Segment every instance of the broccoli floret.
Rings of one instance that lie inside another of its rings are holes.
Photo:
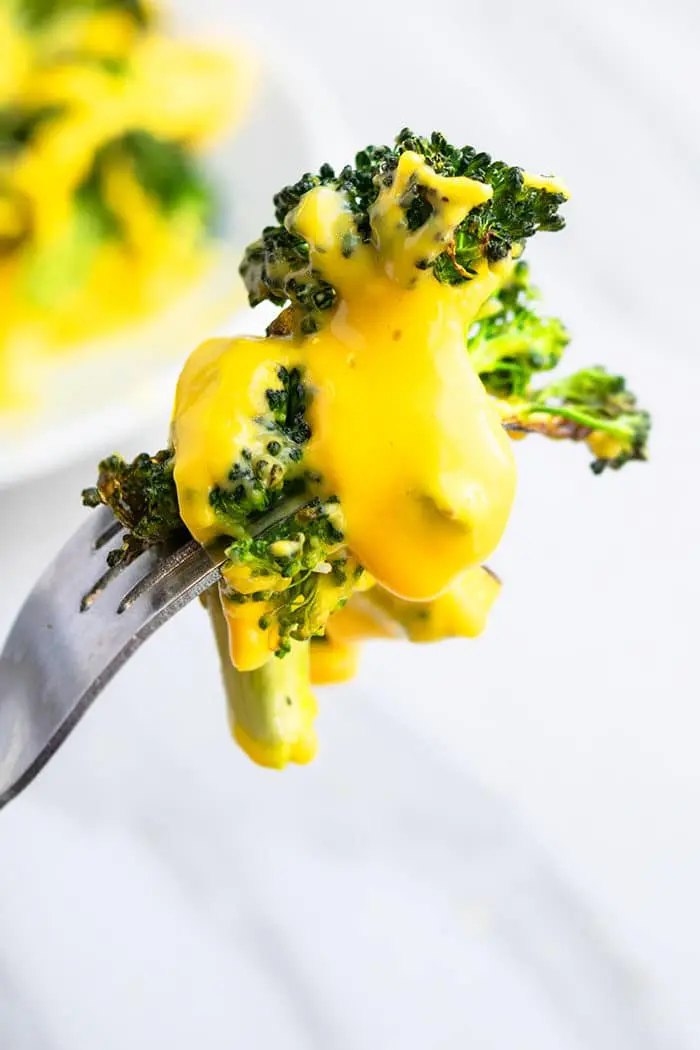
[[[105,233],[117,234],[120,228],[119,219],[108,209],[103,188],[106,174],[115,163],[125,162],[130,165],[137,181],[164,214],[171,218],[177,213],[190,212],[205,225],[211,224],[215,209],[212,191],[196,162],[179,143],[160,138],[142,130],[134,130],[106,143],[96,152],[90,171],[77,190],[77,201],[81,209],[88,207],[95,211],[101,211],[104,219]]]
[[[467,338],[467,347],[474,367],[489,392],[500,398],[525,396],[534,373],[547,371],[557,366],[570,338],[560,319],[542,316],[537,309],[539,294],[530,284],[528,265],[519,260],[508,281],[486,305]]]
[[[254,537],[250,535],[234,541],[226,551],[233,564],[248,566],[254,576],[274,575],[291,580],[314,569],[327,558],[329,551],[336,549],[344,540],[339,514],[339,505],[337,501],[314,498]]]
[[[313,493],[322,479],[306,467],[303,453],[312,433],[306,417],[310,396],[300,369],[279,366],[276,371],[277,384],[266,389],[267,411],[254,419],[260,433],[254,448],[244,448],[240,459],[233,464],[225,484],[214,486],[208,498],[217,515],[221,535],[232,539],[226,551],[232,570],[242,569],[252,582],[261,579],[260,587],[241,595],[225,584],[224,592],[231,602],[265,602],[266,609],[260,629],[275,626],[277,655],[288,652],[291,639],[304,640],[321,631],[330,612],[352,590],[356,565],[345,550],[342,517],[337,498],[322,499]],[[265,523],[278,507],[280,516],[270,526]],[[277,581],[274,587],[267,586],[270,580]]]
[[[108,555],[108,564],[112,567],[122,562],[129,562],[147,548],[155,545],[184,539],[188,534],[180,516],[176,488],[173,476],[174,458],[172,450],[163,450],[152,456],[140,454],[130,464],[118,455],[111,456],[100,462],[97,485],[83,490],[82,499],[85,506],[96,507],[103,504],[109,507],[126,530],[122,545]]]
[[[256,536],[234,541],[226,550],[231,566],[248,568],[252,579],[283,581],[283,587],[263,588],[245,597],[225,587],[224,592],[230,600],[264,602],[266,610],[258,626],[264,630],[274,625],[277,633],[276,654],[281,656],[289,651],[291,640],[303,641],[321,633],[330,614],[347,599],[359,580],[362,570],[345,546],[338,500],[314,498]]]
[[[71,295],[75,288],[84,285],[96,256],[105,239],[116,235],[119,229],[118,220],[100,198],[88,192],[79,192],[70,219],[55,242],[40,246],[32,242],[28,243],[23,264],[23,292],[33,305],[48,309]]]
[[[597,475],[607,467],[617,470],[629,461],[647,459],[647,443],[651,425],[650,415],[637,406],[635,396],[627,389],[625,379],[600,367],[588,368],[539,388],[533,385],[533,377],[556,367],[569,341],[569,334],[559,319],[541,315],[537,309],[539,294],[531,285],[528,266],[520,260],[502,287],[486,304],[467,337],[467,348],[474,366],[486,388],[499,401],[504,424],[513,434],[539,433],[552,438],[585,441],[596,455],[591,467]]]
[[[279,366],[276,371],[276,383],[265,390],[266,411],[253,420],[259,429],[256,447],[243,449],[239,460],[232,464],[227,480],[212,489],[209,498],[220,522],[222,533],[245,539],[245,523],[267,512],[283,497],[297,496],[304,491],[308,482],[317,480],[306,473],[303,462],[304,448],[312,433],[305,417],[309,395],[300,370]]]
[[[652,421],[648,412],[638,407],[636,397],[627,388],[624,377],[610,373],[601,367],[590,367],[556,381],[538,390],[529,390],[526,399],[517,401],[505,411],[504,425],[518,431],[540,433],[552,438],[586,442],[596,457],[591,465],[593,472],[600,475],[606,468],[618,469],[631,461],[645,461],[648,457],[647,444]]]
[[[276,369],[277,384],[266,390],[267,411],[255,419],[260,435],[257,451],[245,448],[239,461],[233,464],[225,484],[214,486],[208,498],[217,515],[221,538],[230,540],[226,550],[229,568],[242,570],[252,583],[242,594],[223,582],[222,593],[231,603],[265,602],[263,630],[274,625],[276,632],[275,651],[280,656],[289,652],[292,640],[305,640],[322,631],[329,614],[352,592],[361,571],[345,547],[342,517],[337,498],[322,499],[312,493],[320,478],[304,466],[304,447],[312,433],[305,417],[309,396],[299,369]],[[147,547],[189,535],[180,516],[173,473],[175,453],[169,448],[152,457],[142,454],[130,464],[116,455],[100,463],[97,487],[84,490],[83,501],[87,506],[109,505],[128,531],[120,548],[110,555],[112,564],[131,560]]]
[[[212,191],[197,163],[181,144],[157,137],[144,130],[133,130],[103,147],[95,156],[94,169],[97,178],[101,178],[101,169],[107,168],[114,159],[125,159],[132,165],[135,177],[146,193],[154,199],[165,214],[171,216],[177,212],[188,211],[195,214],[205,225],[211,223],[215,211]]]
[[[313,330],[336,301],[336,288],[309,267],[309,244],[289,226],[302,197],[315,187],[326,186],[341,191],[353,218],[352,228],[344,234],[343,254],[351,255],[359,244],[368,243],[373,239],[372,209],[382,189],[392,185],[400,157],[408,151],[419,155],[440,176],[470,178],[491,187],[492,197],[471,210],[442,250],[424,264],[439,281],[460,284],[470,279],[479,260],[498,261],[517,249],[538,230],[560,230],[565,223],[558,209],[567,197],[555,187],[530,186],[522,169],[492,160],[490,156],[471,147],[455,148],[437,131],[429,139],[419,138],[405,128],[397,137],[395,146],[370,146],[356,155],[354,166],[347,166],[337,174],[329,164],[323,165],[317,175],[305,174],[298,182],[283,189],[274,197],[278,225],[265,228],[261,238],[247,249],[240,270],[253,306],[266,299],[280,306],[290,299],[302,311],[301,331]],[[407,229],[412,232],[428,224],[436,209],[430,190],[417,177],[410,182],[400,200]]]
[[[319,646],[328,626],[329,645],[354,644],[358,614],[368,614],[370,636],[403,634],[415,642],[479,634],[500,583],[485,567],[468,569],[434,600],[419,602],[398,598],[374,584],[346,544],[343,508],[319,475],[310,469],[314,353],[324,352],[323,337],[306,340],[327,322],[341,297],[350,307],[372,281],[380,305],[417,287],[418,311],[433,293],[445,310],[455,310],[451,333],[464,326],[465,351],[513,437],[534,432],[586,442],[595,454],[594,472],[645,457],[650,421],[620,377],[594,367],[542,386],[537,377],[557,367],[570,338],[561,320],[543,314],[526,265],[519,258],[526,240],[539,230],[561,230],[560,207],[569,194],[556,179],[529,175],[468,147],[454,148],[438,132],[423,140],[404,130],[392,146],[369,147],[337,175],[328,164],[275,196],[275,220],[247,250],[240,268],[252,306],[266,299],[284,308],[268,328],[269,341],[245,340],[205,347],[186,383],[188,390],[218,374],[225,378],[214,389],[214,410],[203,397],[201,411],[180,433],[177,406],[172,437],[179,452],[187,449],[187,435],[213,417],[237,424],[223,433],[235,461],[225,468],[195,441],[191,462],[183,451],[183,509],[193,531],[205,542],[224,540],[227,558],[219,590],[205,597],[213,618],[237,739],[253,758],[269,766],[307,760],[313,752],[313,700],[308,690],[310,641]],[[117,560],[186,532],[179,513],[173,475],[173,450],[126,464],[116,457],[103,463],[97,488],[84,493],[86,503],[111,505],[129,530]],[[141,179],[163,203],[180,200],[177,163],[166,173],[151,168],[151,143],[129,141]],[[239,380],[236,352],[248,353],[255,344],[249,399],[232,405]],[[365,344],[380,354],[382,335]]]

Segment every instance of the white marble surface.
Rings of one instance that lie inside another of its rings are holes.
[[[291,24],[288,5],[272,0],[264,7],[270,26],[325,76],[360,144],[389,137],[402,124],[445,132],[536,168],[565,173],[575,193],[565,234],[539,237],[530,254],[548,298],[575,331],[572,362],[603,361],[628,372],[656,418],[652,463],[594,480],[574,450],[528,443],[518,448],[523,478],[517,510],[497,564],[508,585],[487,635],[477,643],[431,650],[376,648],[368,653],[358,683],[322,695],[322,756],[313,768],[278,777],[250,768],[228,741],[204,617],[193,607],[176,619],[126,669],[38,782],[0,816],[0,1047],[4,1050],[216,1049],[477,1047],[481,1050],[593,1050],[698,1046],[697,976],[700,971],[698,693],[695,677],[698,615],[696,353],[698,110],[697,55],[700,21],[695,4],[469,3],[446,0],[438,9],[355,0],[353,17],[317,0],[303,4],[304,23]],[[0,494],[0,631],[41,565],[81,517],[72,495],[91,474],[83,463],[55,478],[45,494],[55,516],[50,536],[39,491],[30,487]],[[211,16],[228,4],[201,0],[196,15]]]

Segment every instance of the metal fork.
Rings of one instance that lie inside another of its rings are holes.
[[[107,550],[121,543],[122,528],[107,508],[99,508],[73,536],[42,575],[19,612],[0,656],[0,808],[22,791],[49,760],[108,682],[146,639],[181,608],[218,581],[225,554],[208,552],[192,539],[170,554],[149,549],[126,567],[105,572]]]

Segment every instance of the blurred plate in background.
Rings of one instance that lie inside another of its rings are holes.
[[[39,476],[87,455],[99,457],[110,452],[131,433],[161,417],[167,426],[176,378],[184,358],[204,337],[260,330],[267,320],[264,312],[251,315],[237,270],[242,248],[271,220],[271,197],[282,185],[341,152],[343,136],[335,108],[301,64],[266,47],[266,60],[245,126],[213,150],[205,160],[220,200],[225,245],[219,249],[206,274],[189,292],[161,313],[75,351],[75,355],[43,363],[32,385],[37,394],[36,408],[23,415],[0,417],[0,489]],[[304,100],[313,99],[313,111]]]

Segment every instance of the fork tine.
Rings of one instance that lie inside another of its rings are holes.
[[[120,533],[124,527],[118,520],[114,519],[110,525],[98,536],[93,545],[95,550],[99,550]]]
[[[96,599],[106,590],[107,586],[123,572],[127,568],[129,563],[122,561],[113,566],[110,566],[97,580],[89,592],[82,596],[79,607],[80,611],[84,612],[91,608]]]
[[[117,608],[117,613],[121,614],[153,586],[158,583],[180,566],[182,562],[195,556],[202,549],[196,541],[192,540],[165,558],[149,573],[140,580],[122,599]]]

